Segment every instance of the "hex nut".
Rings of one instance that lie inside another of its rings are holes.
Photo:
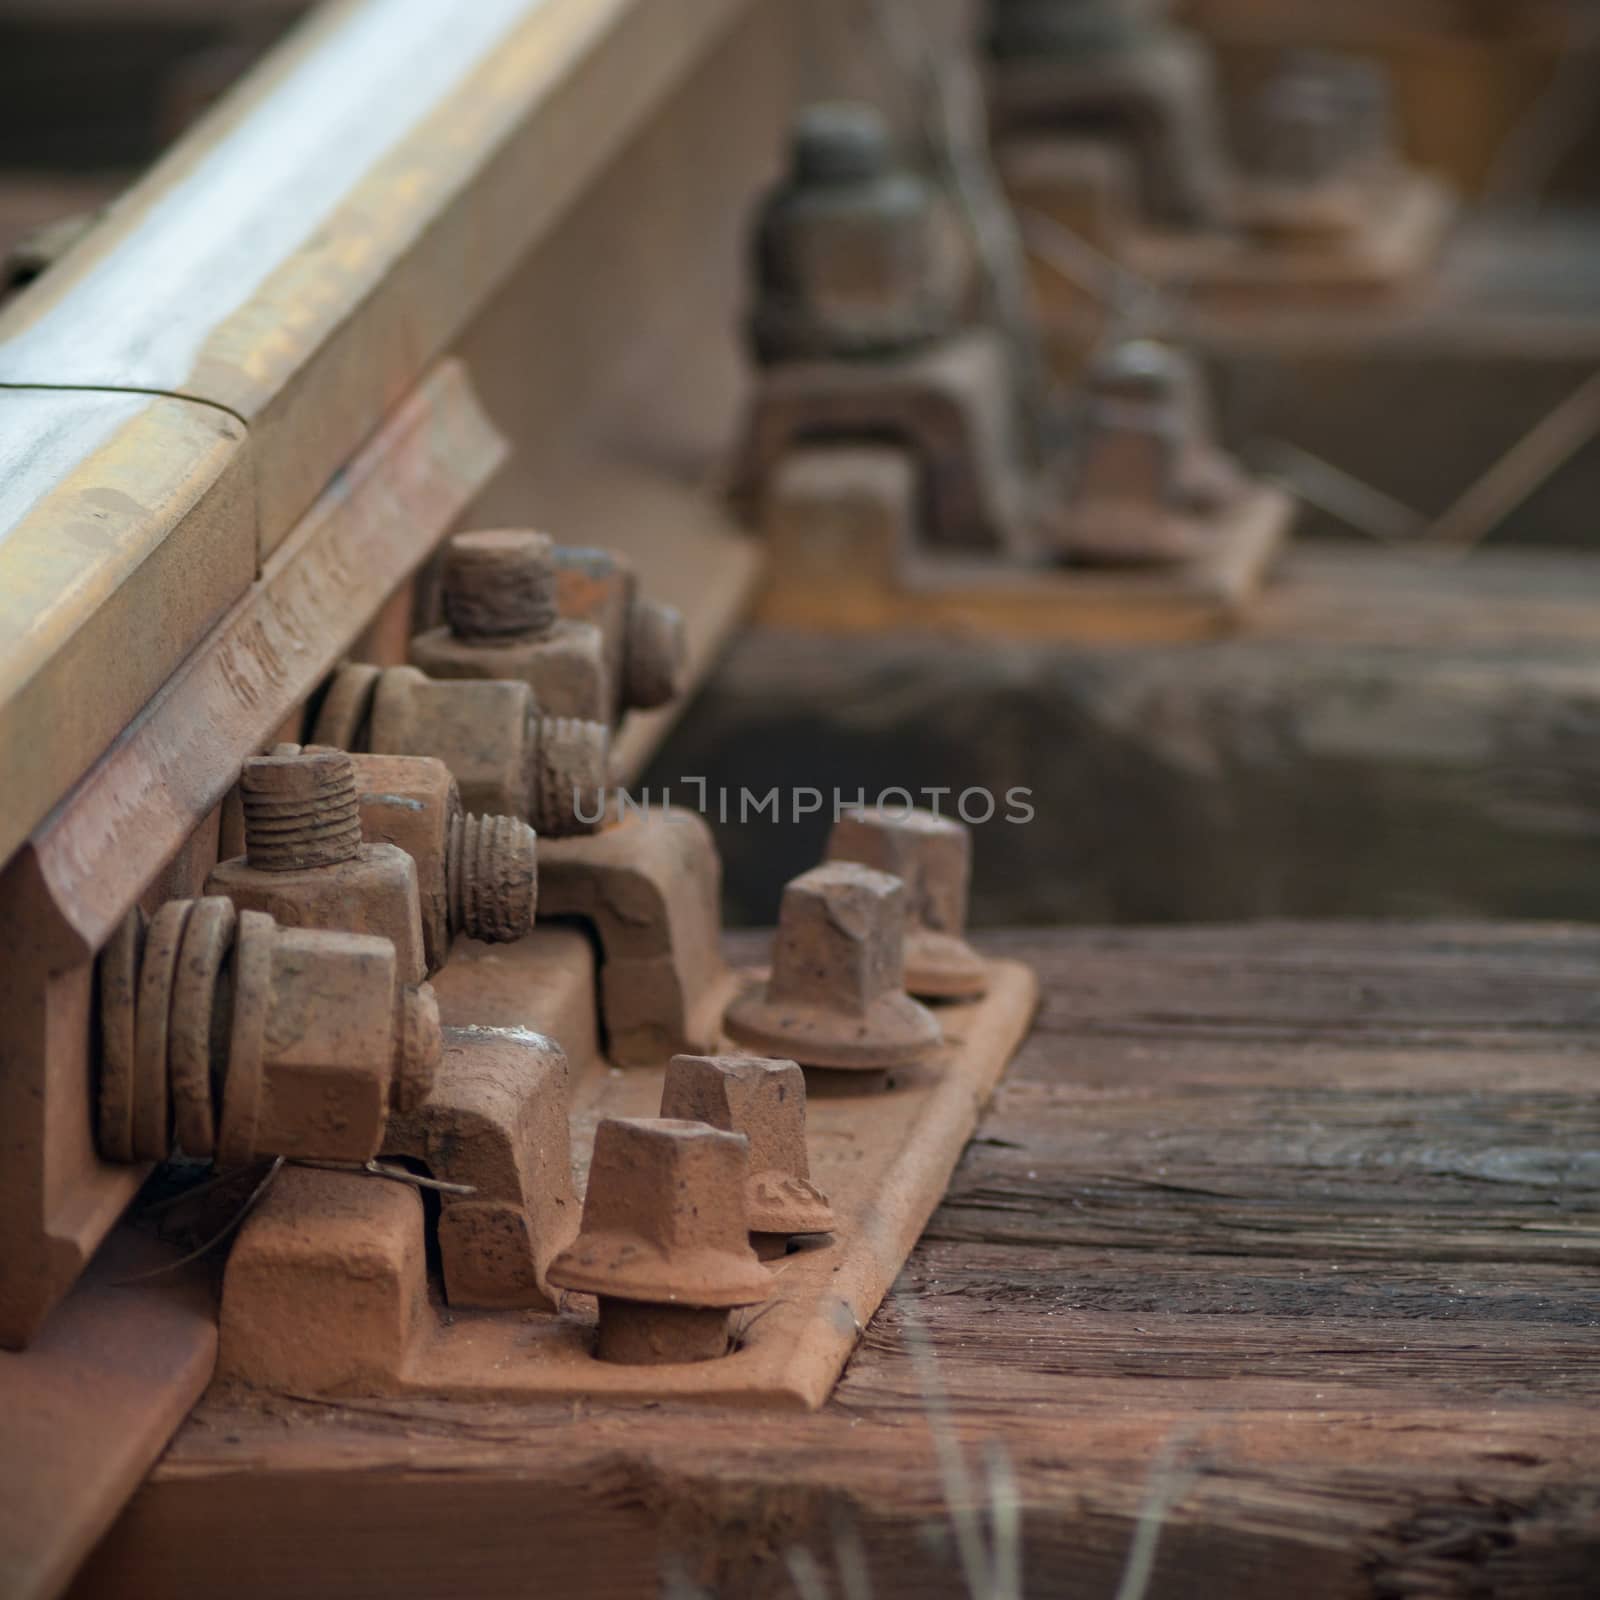
[[[537,707],[528,684],[509,680],[434,680],[413,666],[386,669],[377,681],[369,723],[367,750],[381,754],[432,756],[443,761],[458,783],[464,808],[480,814],[528,817],[534,783],[537,740]]]
[[[560,616],[552,540],[533,531],[499,530],[458,535],[447,547],[443,581],[443,601],[447,624],[418,635],[410,646],[409,661],[436,679],[509,679],[528,683],[541,715],[610,721],[615,690],[609,678],[604,637],[593,624]]]
[[[376,754],[432,755],[443,761],[457,781],[464,806],[470,813],[526,818],[538,833],[554,836],[591,832],[602,824],[610,772],[610,730],[604,722],[541,717],[528,684],[509,680],[433,680],[412,666],[385,670],[377,684],[369,726],[369,749]]]
[[[961,324],[970,275],[968,250],[940,194],[920,176],[895,164],[883,119],[869,107],[857,104],[820,104],[804,109],[794,127],[789,174],[764,202],[756,225],[753,254],[756,301],[748,323],[751,345],[759,362],[878,358],[907,353],[948,335]]]
[[[351,758],[358,785],[362,834],[366,843],[392,845],[406,851],[416,862],[427,968],[436,972],[446,959],[454,936],[461,933],[490,942],[506,942],[525,936],[533,926],[537,903],[537,840],[533,829],[519,818],[466,816],[457,785],[444,763],[429,757],[359,754]]]
[[[104,985],[116,1003],[101,1013],[102,1075],[108,1065],[124,1081],[100,1098],[101,1150],[109,1159],[165,1159],[171,1154],[173,1113],[183,1151],[233,1167],[267,1156],[364,1162],[379,1152],[390,1110],[406,1110],[428,1095],[443,1051],[437,1008],[431,989],[402,982],[394,944],[378,936],[280,927],[264,912],[236,909],[225,897],[169,901],[156,916],[143,955],[130,954],[131,934],[121,932],[103,959]]]
[[[393,942],[407,982],[421,982],[428,971],[416,864],[406,852],[393,846],[363,844],[359,801],[353,765],[347,752],[301,749],[246,761],[239,786],[244,800],[246,855],[219,863],[207,879],[204,893],[226,895],[238,909],[264,911],[282,926],[377,934]]]

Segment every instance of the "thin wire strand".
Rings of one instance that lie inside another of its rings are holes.
[[[373,1159],[363,1163],[348,1163],[299,1157],[291,1165],[319,1170],[346,1173],[359,1176],[370,1176],[435,1192],[465,1197],[477,1194],[476,1186],[439,1180]]]
[[[1410,507],[1366,482],[1287,440],[1266,438],[1254,441],[1245,453],[1253,467],[1279,482],[1303,502],[1331,515],[1348,527],[1383,544],[1396,547],[1417,543],[1426,525],[1426,519]]]
[[[285,1163],[282,1156],[274,1159],[270,1167],[239,1209],[220,1231],[194,1250],[174,1261],[149,1270],[113,1281],[114,1288],[128,1286],[169,1274],[201,1258],[218,1245],[240,1226],[263,1196]]]

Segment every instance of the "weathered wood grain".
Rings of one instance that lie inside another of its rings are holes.
[[[978,830],[972,910],[978,923],[1125,923],[1283,916],[1590,917],[1597,908],[1591,842],[1600,826],[1594,732],[1600,704],[1594,649],[1600,562],[1574,553],[1482,551],[1456,565],[1423,562],[1383,550],[1297,545],[1238,635],[1194,646],[1099,649],[1038,641],[1001,643],[927,634],[843,640],[761,628],[741,634],[647,777],[653,791],[695,775],[717,788],[856,788],[982,786],[997,796],[997,818]],[[781,830],[718,826],[734,921],[770,922],[784,882],[819,856],[829,820],[821,814]],[[1009,827],[1003,797],[1012,785],[1030,788],[1037,821]]]
[[[994,935],[988,950],[1036,962],[1046,1006],[922,1242],[822,1414],[760,1421],[703,1410],[271,1402],[215,1393],[196,1414],[82,1578],[79,1594],[643,1594],[675,1570],[719,1595],[793,1595],[784,1557],[802,1545],[829,1566],[859,1538],[877,1597],[964,1593],[931,1428],[945,1414],[981,1485],[983,1451],[1001,1448],[1016,1479],[1028,1595],[1111,1596],[1151,1489],[1167,1493],[1151,1596],[1588,1596],[1600,1567],[1600,1346],[1593,1271],[1600,1219],[1591,974],[1600,966],[1600,934],[1562,927],[1277,927]]]

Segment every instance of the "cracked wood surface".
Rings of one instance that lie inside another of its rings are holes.
[[[737,1418],[702,1409],[258,1401],[218,1392],[198,1411],[85,1572],[79,1594],[394,1594],[652,1594],[674,1569],[718,1595],[791,1595],[784,1552],[804,1544],[830,1567],[855,1530],[865,1542],[876,1597],[964,1593],[932,1440],[927,1376],[907,1342],[921,1326],[974,1474],[987,1446],[1003,1447],[1018,1484],[1027,1595],[1112,1596],[1145,1497],[1168,1499],[1150,1596],[1589,1596],[1600,1572],[1600,1340],[1600,1144],[1595,1092],[1600,932],[1516,925],[1413,928],[1349,925],[991,935],[984,949],[1037,964],[1045,1007],[894,1293],[872,1322],[831,1404],[817,1417]]]

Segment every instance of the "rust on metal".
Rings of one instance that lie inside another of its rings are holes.
[[[753,1050],[796,1060],[802,1065],[874,1072],[923,1060],[942,1043],[941,1026],[933,1014],[907,994],[904,987],[904,934],[907,892],[900,879],[854,862],[834,861],[812,869],[789,883],[783,896],[770,976],[747,987],[728,1008],[724,1024],[729,1037]]]
[[[118,1094],[102,1098],[101,1150],[106,1159],[165,1160],[173,1151],[173,1131],[183,1152],[231,1168],[269,1155],[361,1162],[380,1152],[391,1110],[409,1111],[427,1097],[442,1053],[438,1017],[431,989],[406,983],[394,945],[379,936],[281,926],[261,910],[239,910],[223,896],[168,902],[153,919],[138,966],[131,1120]],[[101,1057],[125,1040],[129,1019],[123,1006],[101,1015]],[[126,934],[105,953],[113,976],[119,979],[131,961]]]
[[[219,863],[207,880],[206,893],[228,896],[238,908],[264,911],[282,925],[375,934],[392,942],[406,982],[420,983],[427,971],[416,863],[407,852],[390,844],[363,844],[359,796],[352,759],[343,751],[321,750],[254,758],[244,763],[240,784],[244,804],[245,856]]]
[[[784,1254],[791,1237],[829,1234],[835,1225],[829,1200],[811,1180],[806,1137],[806,1091],[804,1073],[797,1063],[749,1056],[677,1056],[667,1064],[659,1113],[664,1118],[694,1121],[746,1137],[750,1147],[750,1168],[746,1186],[747,1218],[755,1250],[761,1259]]]
[[[147,921],[141,908],[135,907],[120,923],[99,957],[97,975],[101,1051],[96,1121],[100,1147],[108,1161],[133,1162],[136,1033],[135,1024],[138,986]]]
[[[557,589],[562,617],[570,621],[591,623],[601,629],[614,701],[610,719],[615,724],[630,710],[644,711],[664,707],[683,693],[688,677],[689,663],[684,618],[677,608],[645,594],[630,561],[615,551],[558,545],[553,552],[557,568]]]
[[[1214,68],[1204,45],[1130,0],[993,0],[987,38],[989,106],[998,141],[1049,136],[1062,141],[1093,139],[1114,141],[1129,154],[1140,209],[1156,223],[1192,229],[1220,226],[1227,218],[1229,172]]]
[[[971,866],[971,833],[961,821],[918,808],[879,807],[847,810],[832,829],[826,852],[828,860],[854,861],[899,878],[906,887],[905,984],[909,993],[924,999],[974,998],[983,994],[987,985],[985,963],[964,937]]]
[[[1182,351],[1150,339],[1120,340],[1092,363],[1083,382],[1073,448],[1062,468],[1060,501],[1050,520],[1051,544],[1059,559],[1089,566],[1162,568],[1200,562],[1246,521],[1262,490],[1214,441],[1207,395],[1197,364]]]
[[[607,1054],[620,1065],[657,1064],[679,1051],[710,1050],[716,1043],[727,986],[727,970],[721,954],[721,867],[710,828],[701,816],[680,808],[660,807],[614,815],[593,835],[541,841],[541,904],[545,915],[581,918],[593,928],[601,952],[600,1009]]]
[[[178,966],[180,949],[193,903],[175,900],[162,907],[150,921],[142,955],[135,1015],[133,1158],[139,1161],[164,1160],[170,1151],[170,1102],[168,1068],[168,1044],[172,990]]]
[[[573,1183],[569,1129],[570,1073],[566,1055],[554,1041],[526,1030],[475,1026],[445,1029],[442,1062],[430,1092],[409,1112],[392,1120],[385,1140],[385,1153],[409,1156],[425,1164],[432,1177],[471,1191],[442,1195],[437,1234],[445,1296],[452,1307],[555,1309],[545,1286],[550,1262],[573,1241],[580,1213]]]
[[[731,477],[734,502],[767,533],[773,563],[761,613],[774,624],[843,629],[955,624],[1053,617],[1061,633],[1135,609],[1173,629],[1226,627],[1258,589],[1289,524],[1293,505],[1285,495],[1247,480],[1210,443],[1188,366],[1161,403],[1122,404],[1097,371],[1079,405],[1076,427],[1058,404],[1023,424],[1021,366],[1011,341],[955,302],[933,320],[912,315],[924,279],[941,277],[943,253],[967,248],[917,221],[932,204],[923,181],[893,162],[881,118],[863,108],[821,107],[800,118],[789,175],[764,204],[757,233],[755,343],[761,366],[735,449]],[[847,282],[870,286],[876,319],[822,291],[834,255]],[[887,276],[851,271],[863,232],[896,270]],[[905,458],[897,477],[866,463],[867,454]],[[840,566],[855,574],[847,591],[834,580]]]
[[[840,1074],[807,1099],[808,1147],[812,1179],[828,1196],[836,1219],[830,1243],[772,1261],[769,1301],[734,1322],[738,1348],[722,1360],[635,1365],[594,1359],[595,1333],[588,1302],[569,1294],[559,1315],[516,1315],[452,1305],[446,1315],[429,1302],[424,1215],[414,1190],[366,1177],[286,1167],[240,1230],[229,1260],[223,1307],[224,1364],[231,1376],[265,1389],[308,1395],[422,1395],[467,1401],[596,1398],[617,1401],[695,1400],[786,1409],[822,1406],[857,1340],[939,1200],[982,1107],[1028,1026],[1038,994],[1034,974],[1014,961],[991,962],[989,991],[981,1001],[948,1003],[948,1040],[885,1095],[868,1076]],[[594,959],[581,933],[547,924],[527,940],[499,948],[466,945],[440,975],[441,1001],[452,1025],[490,1016],[504,1028],[531,1014],[551,1018],[573,1056],[572,1155],[577,1173],[589,1172],[596,1129],[611,1119],[652,1119],[658,1115],[664,1080],[662,1067],[615,1071],[593,1048]],[[729,1338],[720,1318],[709,1317],[716,1351]]]
[[[580,1234],[572,1246],[553,1262],[549,1280],[558,1287],[596,1295],[600,1303],[596,1353],[601,1359],[633,1366],[714,1360],[728,1349],[727,1311],[761,1303],[771,1294],[772,1280],[749,1246],[746,1202],[750,1150],[745,1138],[696,1122],[661,1119],[608,1118],[598,1125]]]
[[[214,1086],[216,1039],[227,1008],[217,1005],[220,976],[236,935],[237,915],[233,902],[221,896],[198,899],[191,912],[171,995],[168,1062],[171,1099],[177,1144],[185,1154],[207,1160],[215,1153],[216,1114]],[[107,1036],[102,1028],[102,1050]]]
[[[886,122],[874,109],[854,102],[809,106],[795,122],[787,179],[767,197],[756,223],[753,250],[755,302],[749,318],[749,342],[760,363],[813,359],[881,358],[914,350],[953,333],[963,318],[971,279],[970,263],[948,203],[930,182],[896,162]]]
[[[507,679],[432,679],[415,667],[394,667],[377,672],[349,663],[339,669],[310,736],[315,744],[334,744],[340,738],[354,739],[366,753],[433,757],[443,761],[457,782],[465,808],[478,814],[524,817],[541,836],[558,836],[591,831],[602,819],[609,776],[610,738],[606,723],[541,716],[528,683]]]
[[[299,1167],[282,1169],[254,1210],[228,1257],[221,1296],[218,1373],[263,1388],[292,1392],[355,1392],[380,1389],[387,1378],[404,1367],[427,1313],[426,1249],[420,1192],[412,1186],[346,1173]]]
[[[527,683],[541,716],[607,723],[614,717],[616,692],[610,680],[606,641],[596,624],[561,616],[552,539],[534,531],[495,530],[457,535],[446,547],[442,579],[442,599],[446,623],[411,640],[410,662],[436,679],[508,679]]]
[[[430,974],[443,968],[456,935],[500,944],[522,937],[533,927],[538,893],[537,837],[532,827],[517,817],[469,815],[465,812],[456,780],[442,761],[430,757],[360,754],[349,757],[357,784],[362,839],[403,849],[416,863],[426,960]]]

